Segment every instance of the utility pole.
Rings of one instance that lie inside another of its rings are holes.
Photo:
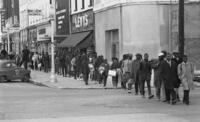
[[[51,29],[51,78],[50,76],[51,80],[52,83],[56,83],[57,81],[57,79],[55,73],[55,54],[54,56],[55,48],[54,33],[54,28],[55,14],[55,0],[51,0],[50,3],[50,15]]]
[[[184,35],[184,0],[179,0],[179,52],[181,56],[181,58],[184,54],[184,44],[185,40]]]

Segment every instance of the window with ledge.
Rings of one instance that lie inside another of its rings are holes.
[[[92,7],[93,5],[93,0],[89,0],[89,7]]]
[[[78,6],[77,1],[78,0],[75,0],[75,5],[74,3],[75,7],[74,11],[77,11]]]
[[[80,9],[85,9],[85,0],[82,0],[82,8]]]

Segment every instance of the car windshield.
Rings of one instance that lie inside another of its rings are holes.
[[[14,68],[18,66],[14,63],[12,62],[11,62],[6,62],[2,64],[1,67],[4,68]]]

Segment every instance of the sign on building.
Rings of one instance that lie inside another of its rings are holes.
[[[85,31],[93,30],[94,26],[94,22],[93,11],[88,11],[84,12],[72,15],[71,22],[72,20],[72,33],[80,32]]]

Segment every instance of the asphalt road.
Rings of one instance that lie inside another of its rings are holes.
[[[19,83],[17,82],[13,83],[0,83],[0,120],[30,119],[61,118],[67,118],[90,117],[97,118],[103,116],[111,116],[116,119],[119,117],[128,115],[141,116],[136,119],[148,121],[148,116],[146,119],[145,116],[149,115],[154,116],[158,119],[163,117],[174,120],[187,121],[195,121],[199,122],[200,116],[200,89],[198,88],[194,90],[191,94],[191,105],[187,106],[180,103],[176,105],[171,105],[161,102],[160,102],[155,99],[150,100],[146,98],[142,98],[133,94],[127,94],[127,91],[123,90],[118,90],[114,89],[110,90],[97,89],[89,90],[67,89],[63,90],[57,89],[53,89],[45,87],[41,87],[26,83]]]

